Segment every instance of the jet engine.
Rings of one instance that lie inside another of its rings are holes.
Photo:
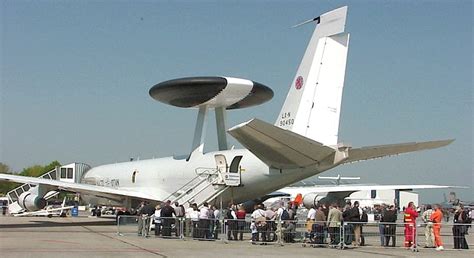
[[[319,201],[325,197],[327,196],[316,193],[307,193],[303,198],[303,206],[309,209],[312,207],[317,205]]]
[[[24,209],[28,211],[35,211],[43,209],[46,205],[46,201],[44,198],[32,193],[28,192],[24,192],[19,196],[18,200],[18,204]]]

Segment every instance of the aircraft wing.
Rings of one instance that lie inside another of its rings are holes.
[[[433,189],[456,188],[463,188],[458,186],[434,185],[340,185],[338,186],[322,186],[300,187],[289,187],[279,190],[279,192],[292,192],[289,194],[293,195],[293,193],[298,192],[303,194],[310,193],[319,193],[342,192],[353,192],[367,190],[387,190],[396,189],[402,191],[409,191],[417,189]]]
[[[424,142],[417,142],[397,144],[374,146],[366,147],[351,149],[349,151],[348,159],[344,160],[343,163],[350,163],[363,160],[366,160],[396,155],[404,153],[437,148],[445,146],[449,144],[454,141],[454,139],[445,140]]]
[[[298,187],[301,188],[306,189],[312,192],[340,192],[355,191],[353,192],[368,190],[385,190],[396,189],[402,191],[409,191],[417,189],[436,189],[451,188],[455,188],[459,186],[439,185],[340,185],[338,186],[325,186],[303,187]]]
[[[282,169],[305,167],[318,163],[336,151],[332,148],[287,130],[285,130],[257,119],[253,119],[245,123],[235,126],[227,131],[244,146],[265,163],[271,167]]]
[[[6,174],[0,174],[0,181],[8,181],[20,183],[26,183],[34,185],[43,185],[48,186],[48,188],[60,190],[65,191],[74,192],[92,195],[109,199],[116,200],[120,200],[126,197],[133,197],[137,198],[150,200],[161,201],[158,196],[151,195],[143,192],[139,192],[131,190],[124,188],[113,188],[109,187],[85,184],[74,183],[64,182],[60,181],[41,178],[20,176],[16,175]]]

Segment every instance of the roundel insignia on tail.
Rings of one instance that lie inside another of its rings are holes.
[[[302,88],[304,83],[303,77],[302,76],[298,76],[296,80],[295,81],[295,88],[298,90]]]

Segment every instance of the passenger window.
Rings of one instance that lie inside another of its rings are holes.
[[[66,170],[67,172],[66,168],[61,168],[60,178],[66,178]]]
[[[67,178],[69,179],[73,179],[73,168],[67,168]]]

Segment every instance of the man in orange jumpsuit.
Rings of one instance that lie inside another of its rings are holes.
[[[441,223],[443,216],[440,205],[436,204],[435,206],[435,210],[430,217],[430,221],[433,223],[433,231],[435,240],[436,250],[440,251],[444,249],[441,238],[440,231],[441,227]]]
[[[405,236],[405,245],[406,249],[411,247],[416,248],[416,241],[415,243],[416,235],[416,219],[418,216],[418,212],[417,214],[416,208],[413,202],[409,202],[408,206],[407,207],[404,212],[404,218],[405,228],[404,232]]]

